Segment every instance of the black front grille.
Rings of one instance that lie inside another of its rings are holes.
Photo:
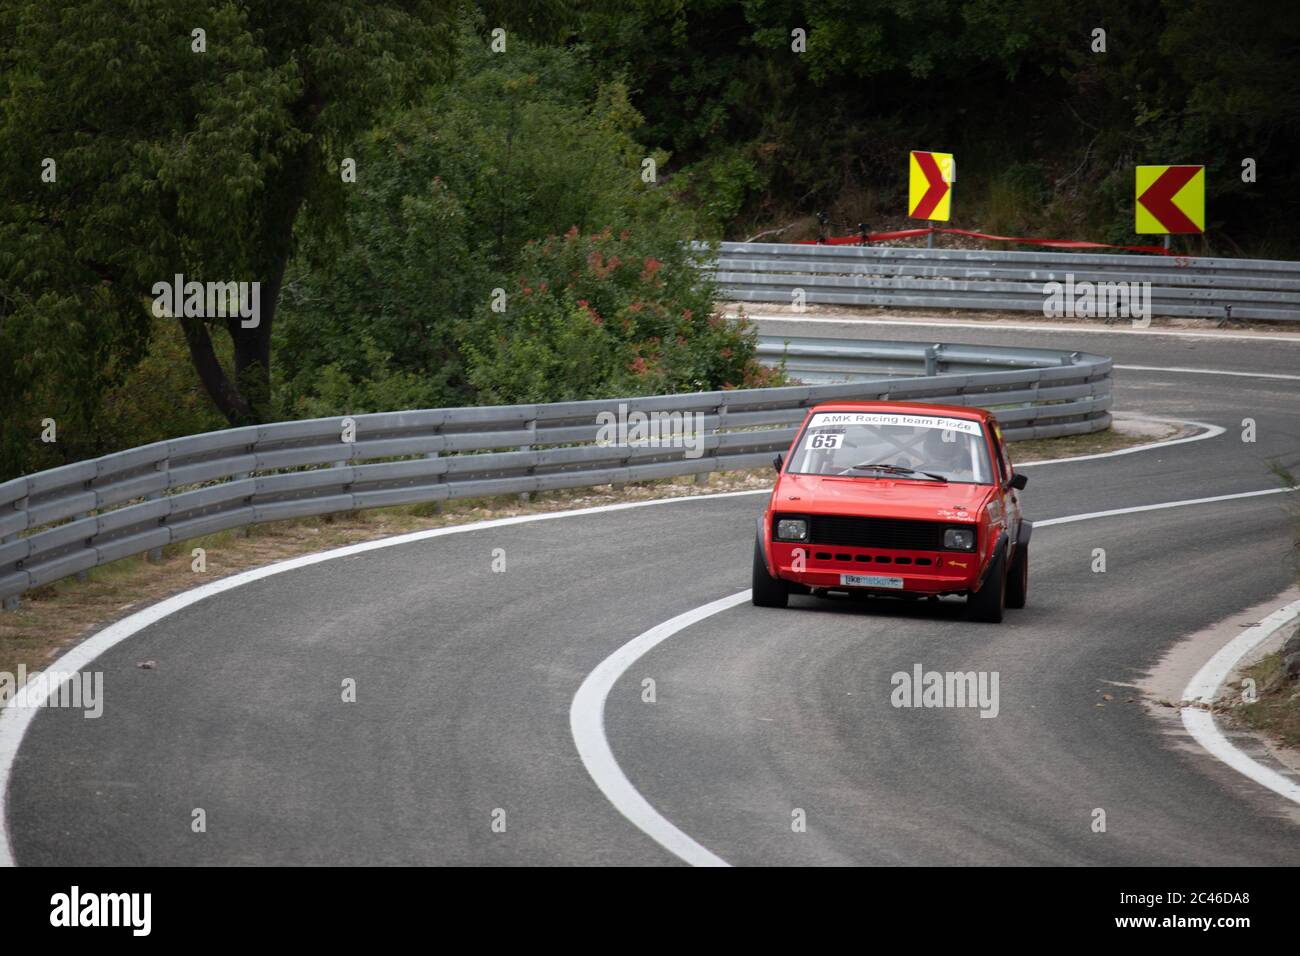
[[[839,545],[859,547],[934,551],[942,549],[943,533],[946,525],[938,522],[845,516],[810,515],[809,543],[815,545]]]

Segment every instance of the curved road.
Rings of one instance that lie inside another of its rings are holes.
[[[681,862],[625,820],[587,775],[569,731],[569,705],[586,675],[617,648],[657,623],[748,587],[753,525],[761,494],[693,499],[442,535],[293,569],[202,600],[150,626],[94,661],[105,674],[105,715],[92,721],[71,710],[43,710],[35,716],[12,769],[7,824],[19,864],[401,863],[428,864],[672,864]],[[608,742],[628,778],[660,814],[730,864],[1300,864],[1300,834],[1283,800],[1182,743],[1146,713],[1130,685],[1184,635],[1280,593],[1295,577],[1281,495],[1271,495],[1043,527],[1033,535],[1030,605],[999,626],[966,624],[959,602],[913,604],[795,599],[787,612],[739,605],[682,630],[635,663],[611,689],[605,715]],[[1024,499],[1033,520],[1277,487],[1264,459],[1300,451],[1297,380],[1119,370],[1116,408],[1223,425],[1221,437],[1128,455],[1034,467]],[[1130,365],[1298,374],[1300,343],[1088,334],[868,326],[860,336],[1084,347]],[[891,673],[924,669],[999,672],[999,716],[981,720],[975,710],[892,708]],[[1256,419],[1258,442],[1240,441],[1242,418]],[[1107,550],[1107,573],[1090,571],[1094,547]],[[1106,810],[1107,833],[1091,832],[1094,808]],[[357,703],[340,700],[344,679],[356,680]],[[493,548],[505,548],[507,571],[492,572]],[[194,809],[205,810],[207,832],[191,832]],[[654,680],[656,702],[642,702],[643,680]],[[805,812],[807,832],[792,832],[794,810]]]

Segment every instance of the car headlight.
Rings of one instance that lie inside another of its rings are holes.
[[[949,528],[944,531],[943,542],[943,547],[948,550],[973,551],[975,547],[975,532],[973,528]]]
[[[808,535],[808,521],[803,518],[782,518],[777,521],[775,535],[778,540],[789,541],[807,541]]]

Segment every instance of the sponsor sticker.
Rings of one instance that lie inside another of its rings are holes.
[[[825,412],[815,414],[810,424],[810,428],[839,427],[858,425],[881,427],[904,427],[946,430],[977,436],[981,433],[979,423],[968,419],[891,413],[837,412]]]

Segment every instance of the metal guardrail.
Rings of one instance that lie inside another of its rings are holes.
[[[219,531],[264,522],[377,507],[637,481],[764,466],[791,443],[808,406],[834,399],[916,400],[996,408],[1008,440],[1104,430],[1109,425],[1111,359],[1087,353],[904,343],[856,343],[858,352],[870,346],[882,373],[905,373],[865,381],[548,404],[417,410],[249,426],[160,442],[0,483],[0,597],[9,608],[24,591],[113,561]],[[700,457],[687,457],[682,446],[602,443],[602,413],[617,415],[638,412],[701,415]]]
[[[925,375],[947,375],[1005,369],[1049,368],[1084,360],[1082,353],[1033,348],[999,347],[937,343],[926,345],[918,357],[916,343],[811,337],[791,337],[761,334],[757,340],[757,356],[765,365],[783,368],[795,380],[811,385],[838,384],[879,380],[882,375],[895,376],[912,374],[918,362],[924,362]]]
[[[961,250],[720,242],[709,268],[725,297],[738,301],[791,303],[794,290],[803,289],[806,303],[1000,310],[1043,311],[1046,283],[1087,282],[1151,282],[1151,314],[1170,317],[1300,321],[1300,262],[1196,257],[1170,257],[1037,251]]]

